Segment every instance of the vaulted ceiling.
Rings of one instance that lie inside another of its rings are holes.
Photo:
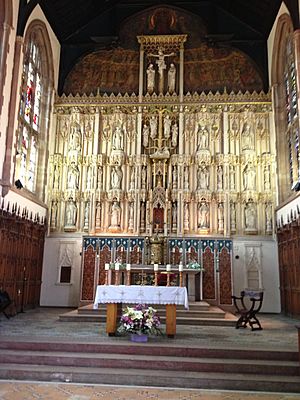
[[[267,40],[281,4],[282,0],[167,0],[163,2],[156,0],[29,0],[21,0],[20,5],[18,33],[21,35],[29,15],[34,6],[39,3],[45,15],[62,46],[61,54],[60,77],[59,89],[62,89],[65,78],[78,59],[89,52],[105,48],[115,47],[119,44],[119,31],[124,20],[150,7],[163,5],[180,9],[200,17],[205,25],[207,33],[204,39],[212,46],[231,46],[241,50],[252,58],[262,73],[265,89],[268,90],[267,53]],[[292,16],[295,29],[299,27],[298,0],[284,0]]]

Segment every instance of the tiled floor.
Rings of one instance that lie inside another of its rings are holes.
[[[62,383],[20,382],[0,381],[0,400],[61,400],[65,399],[72,400],[94,400],[98,399],[111,400],[137,400],[153,399],[192,400],[197,399],[212,400],[300,400],[300,395],[294,394],[220,391],[210,390],[190,390],[166,388],[158,389],[143,387],[121,387],[97,385],[81,385]],[[264,330],[252,332],[248,329],[237,330],[231,327],[196,326],[177,326],[177,334],[175,339],[168,339],[166,336],[151,338],[149,343],[153,344],[157,341],[171,345],[179,344],[187,346],[192,345],[211,347],[273,349],[298,350],[298,339],[296,326],[300,321],[292,319],[279,315],[261,315],[260,319]],[[105,325],[96,323],[62,322],[58,320],[58,314],[69,311],[65,309],[40,308],[20,314],[8,320],[0,316],[0,338],[18,339],[55,341],[62,339],[71,341],[104,342],[129,340],[125,337],[107,337],[105,333]]]

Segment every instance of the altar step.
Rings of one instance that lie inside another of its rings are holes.
[[[165,344],[155,343],[155,338],[151,338],[149,343],[143,344],[134,344],[129,341],[116,343],[112,340],[108,342],[98,343],[50,342],[6,341],[0,341],[0,379],[11,379],[62,382],[95,383],[100,384],[135,385],[151,387],[200,388],[281,392],[300,393],[300,371],[298,353],[289,351],[240,350],[236,349],[200,348],[189,346],[179,346],[169,342]]]
[[[180,325],[211,325],[230,326],[234,326],[237,319],[233,314],[226,312],[218,307],[209,305],[206,301],[202,301],[200,302],[195,302],[189,303],[189,310],[185,310],[183,306],[177,306],[176,315],[176,323]],[[93,309],[93,304],[88,304],[90,305],[82,306],[77,309],[60,315],[59,318],[62,321],[74,322],[78,321],[87,322],[106,322],[106,304],[99,305],[98,309]],[[166,313],[165,306],[157,305],[152,305],[157,311],[162,323],[165,323],[165,315]]]

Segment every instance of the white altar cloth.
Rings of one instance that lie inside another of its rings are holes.
[[[187,310],[189,308],[187,291],[186,287],[164,286],[151,286],[133,285],[129,286],[121,285],[98,285],[97,288],[94,303],[94,308],[97,308],[99,303],[116,303],[151,304],[159,304],[168,305],[166,304],[184,305]]]

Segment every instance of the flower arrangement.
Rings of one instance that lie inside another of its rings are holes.
[[[187,266],[188,269],[195,269],[200,271],[204,271],[203,265],[202,267],[197,261],[191,261]]]
[[[159,318],[156,313],[157,312],[154,308],[141,304],[139,304],[134,307],[126,307],[123,311],[120,321],[120,325],[118,329],[118,333],[132,333],[140,335],[158,334],[161,333],[160,328],[161,323]]]

